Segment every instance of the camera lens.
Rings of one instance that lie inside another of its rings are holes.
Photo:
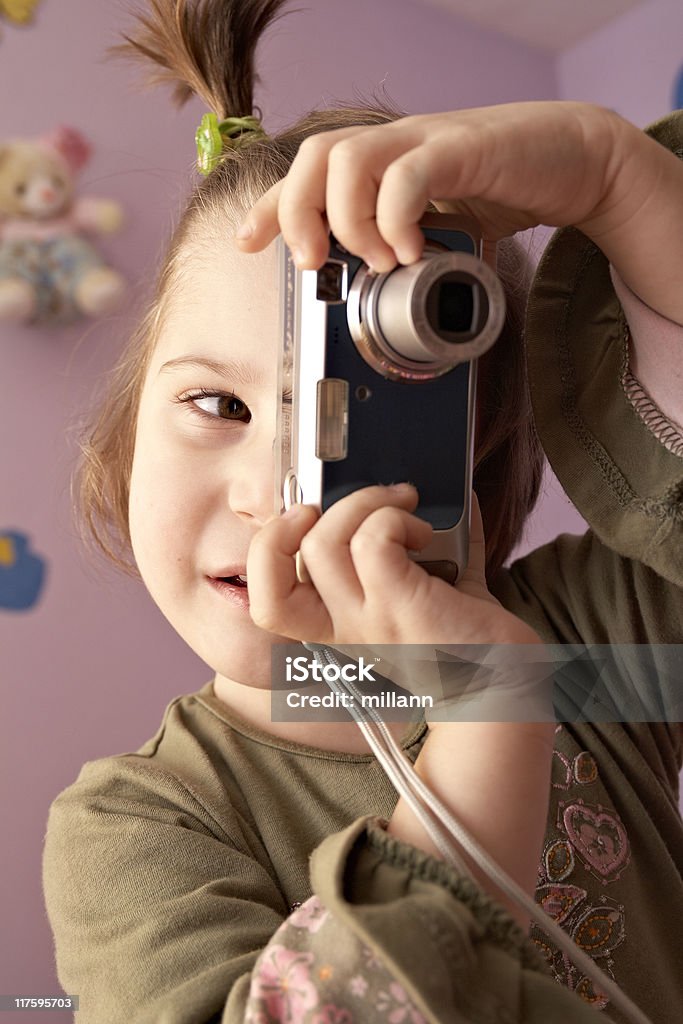
[[[477,358],[495,342],[502,328],[505,314],[505,297],[501,283],[492,268],[471,253],[441,249],[408,266],[400,266],[386,274],[372,275],[361,270],[357,272],[349,290],[347,312],[350,333],[362,358],[378,372],[389,379],[418,381],[433,379],[449,371],[460,363]]]
[[[474,286],[464,282],[454,274],[449,274],[432,286],[427,296],[426,303],[427,318],[435,331],[447,342],[458,343],[465,340],[462,335],[471,336],[474,329],[475,297]]]

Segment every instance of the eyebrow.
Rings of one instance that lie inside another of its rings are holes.
[[[188,366],[204,368],[224,377],[242,384],[259,384],[263,383],[262,375],[249,364],[240,360],[235,360],[228,362],[223,362],[208,358],[194,355],[188,355],[175,358],[164,363],[159,370],[159,374],[179,366]]]

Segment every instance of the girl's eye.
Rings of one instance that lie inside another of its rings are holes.
[[[234,394],[230,393],[216,392],[203,389],[183,396],[178,399],[181,403],[191,403],[191,407],[198,415],[213,419],[220,419],[248,423],[251,419],[251,412],[244,402]]]

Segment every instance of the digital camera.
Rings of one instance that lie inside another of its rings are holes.
[[[315,505],[322,512],[345,495],[369,485],[411,482],[420,493],[416,513],[435,529],[429,546],[413,556],[426,570],[454,584],[467,564],[473,448],[477,358],[496,341],[505,320],[505,293],[474,223],[460,216],[428,212],[419,223],[426,243],[420,261],[379,274],[331,237],[328,258],[320,270],[298,270],[280,236],[282,350],[279,371],[280,402],[276,443],[276,513],[297,502]],[[298,560],[300,579],[306,571]]]

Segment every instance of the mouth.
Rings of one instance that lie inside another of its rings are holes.
[[[243,610],[249,608],[249,597],[248,580],[246,572],[230,572],[230,569],[242,569],[246,567],[238,565],[228,566],[226,572],[219,575],[210,575],[206,577],[208,582],[215,591],[235,606]]]
[[[226,576],[207,577],[210,587],[224,600],[243,613],[248,611],[250,604],[249,594],[246,576],[239,574]]]
[[[247,579],[246,574],[236,574],[238,575],[227,576],[209,577],[213,580],[231,585],[232,586],[240,587],[246,589],[248,588]]]

